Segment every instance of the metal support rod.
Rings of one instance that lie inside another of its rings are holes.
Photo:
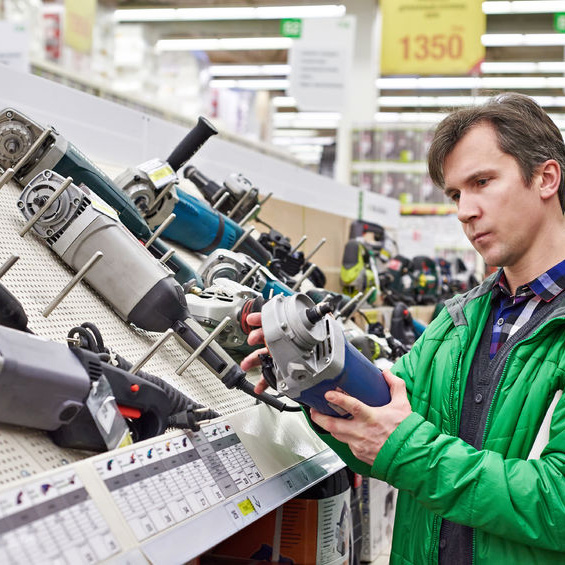
[[[264,199],[259,202],[259,204],[261,207],[273,196],[273,192],[271,192],[267,194]]]
[[[252,191],[253,191],[253,186],[246,191],[246,192],[240,199],[229,213],[227,218],[232,218],[234,215],[248,198]]]
[[[325,237],[323,237],[314,248],[309,255],[304,258],[305,263],[309,261],[313,256],[326,242],[327,241]]]
[[[73,180],[72,177],[67,177],[61,184],[53,193],[41,207],[28,221],[19,233],[20,237],[24,237],[27,233],[35,224],[40,218],[52,205],[63,192],[69,187]]]
[[[17,255],[12,254],[2,266],[0,266],[0,278],[2,278],[9,270],[19,259],[19,256]]]
[[[42,314],[46,319],[51,313],[69,293],[85,276],[92,267],[103,257],[103,253],[101,251],[97,251],[76,274],[71,280],[46,308]]]
[[[376,291],[376,286],[372,286],[366,291],[358,302],[353,309],[346,317],[343,322],[346,322],[351,319],[351,318],[361,307],[366,301],[373,292]]]
[[[349,312],[350,309],[355,306],[355,305],[361,298],[363,294],[362,292],[359,292],[352,298],[347,302],[340,312],[339,312],[337,317],[344,317],[347,315],[346,312]]]
[[[45,139],[54,132],[51,128],[46,128],[39,136],[22,158],[13,166],[14,172],[15,173],[26,163],[29,158],[45,140]]]
[[[166,263],[172,256],[175,252],[175,250],[173,249],[169,249],[169,251],[162,256],[159,260],[162,264],[166,264]]]
[[[220,198],[216,201],[212,207],[212,208],[216,210],[229,198],[230,194],[229,192],[224,192]]]
[[[168,339],[174,335],[174,330],[170,327],[153,345],[142,358],[137,361],[131,368],[129,372],[135,374],[142,368],[161,347],[165,344]]]
[[[242,226],[250,220],[253,216],[256,213],[260,210],[261,206],[258,204],[251,209],[248,213],[239,223],[240,226]]]
[[[15,174],[15,170],[13,168],[9,168],[5,170],[0,178],[0,188],[1,188],[8,182],[12,179]]]
[[[309,276],[316,267],[316,265],[312,263],[305,272],[302,273],[295,283],[292,288],[292,290],[297,290],[305,279]]]
[[[207,338],[202,341],[202,342],[176,371],[176,374],[181,375],[191,363],[199,357],[202,352],[225,328],[229,324],[231,320],[230,316],[226,316],[210,334]]]
[[[304,243],[307,239],[307,235],[303,235],[297,245],[293,248],[291,250],[289,254],[291,255],[299,249]]]
[[[148,240],[145,244],[145,247],[150,247],[154,242],[161,234],[172,222],[177,216],[173,213],[168,216],[160,226],[156,229]]]
[[[243,243],[243,241],[249,237],[254,228],[255,227],[251,226],[246,231],[236,242],[233,246],[231,250],[234,251]]]
[[[257,262],[250,270],[239,282],[239,284],[244,285],[245,285],[250,278],[258,271],[262,264],[258,263]]]

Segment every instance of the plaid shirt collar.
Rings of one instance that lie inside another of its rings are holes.
[[[565,289],[565,260],[559,263],[535,279],[517,288],[514,298],[515,302],[535,294],[541,299],[546,302],[550,302]],[[493,290],[493,299],[499,298],[501,293],[508,297],[512,296],[503,270],[499,269]]]

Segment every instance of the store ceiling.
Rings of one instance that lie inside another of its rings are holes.
[[[279,20],[238,21],[160,22],[149,24],[152,37],[164,39],[189,38],[268,37],[279,36]],[[259,0],[255,2],[238,0],[210,0],[188,3],[182,0],[153,0],[149,2],[141,0],[113,0],[116,8],[189,8],[318,5],[332,3],[327,0]],[[418,112],[440,112],[442,107],[421,107],[405,104],[406,97],[455,97],[486,96],[494,93],[491,88],[473,88],[406,89],[402,88],[381,90],[380,94],[389,97],[398,97],[399,103],[385,108],[387,112],[413,113]],[[553,14],[527,14],[487,15],[487,34],[554,34]],[[564,46],[524,46],[502,47],[487,47],[485,61],[490,62],[507,62],[564,61]],[[211,64],[280,64],[287,63],[287,50],[256,50],[252,51],[209,51],[208,56]],[[564,96],[565,88],[545,86],[541,80],[522,88],[508,88],[536,96]],[[540,77],[565,77],[563,71],[556,73],[538,72],[534,74],[529,71],[528,76]],[[319,128],[313,128],[313,136],[326,136],[333,133],[333,128]],[[279,113],[297,113],[296,107],[280,107],[275,110]],[[497,73],[483,76],[494,77],[520,76],[520,73]],[[565,106],[549,108],[550,113],[565,115]],[[270,91],[271,96],[286,96],[285,91]],[[450,100],[449,107],[457,104]]]

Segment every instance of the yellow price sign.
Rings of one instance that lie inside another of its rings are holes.
[[[381,75],[404,74],[433,75],[450,75],[467,74],[477,67],[484,58],[485,49],[481,42],[481,36],[486,32],[486,17],[482,10],[482,3],[477,0],[381,0],[382,22]]]
[[[88,53],[91,51],[92,43],[92,34],[96,16],[97,0],[65,0],[65,11],[64,40],[67,45],[79,52]]]

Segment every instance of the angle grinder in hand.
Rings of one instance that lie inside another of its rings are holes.
[[[391,401],[388,386],[380,370],[347,341],[339,324],[330,313],[331,307],[325,303],[316,304],[305,294],[296,294],[291,296],[278,295],[264,305],[262,311],[262,324],[266,344],[270,354],[262,356],[263,374],[269,385],[301,404],[312,407],[321,412],[332,416],[349,417],[340,407],[328,403],[324,396],[327,391],[334,390],[353,396],[369,406],[383,406]]]

